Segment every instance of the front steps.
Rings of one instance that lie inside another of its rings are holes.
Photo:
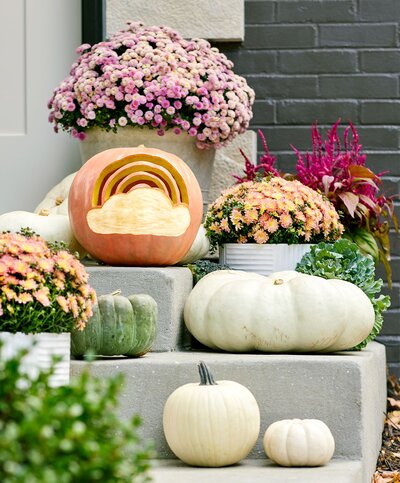
[[[362,474],[362,466],[360,462],[351,461],[333,460],[327,466],[314,468],[286,468],[280,467],[265,459],[266,460],[245,460],[237,465],[221,468],[193,468],[175,460],[154,460],[151,474],[154,483],[363,483]],[[364,481],[370,483],[370,479]]]
[[[120,397],[120,418],[129,418],[135,413],[140,414],[143,420],[142,433],[144,437],[153,439],[159,458],[164,459],[174,458],[165,441],[162,426],[162,415],[164,403],[171,392],[181,385],[198,380],[197,367],[198,360],[204,360],[213,373],[216,380],[230,379],[248,387],[258,402],[261,414],[261,429],[258,441],[248,458],[266,461],[262,445],[262,437],[268,425],[277,420],[289,418],[315,418],[323,420],[331,430],[336,442],[334,458],[351,460],[362,464],[364,481],[368,483],[374,469],[380,447],[386,404],[385,350],[381,344],[372,341],[362,352],[337,353],[332,355],[242,354],[218,353],[206,351],[193,351],[162,353],[150,353],[140,359],[119,359],[97,360],[90,364],[83,361],[72,361],[72,377],[88,367],[91,374],[100,377],[111,377],[116,373],[124,373],[125,385]]]
[[[120,396],[119,414],[124,420],[138,413],[143,421],[142,436],[153,439],[158,455],[151,474],[156,483],[220,483],[285,482],[308,483],[370,483],[380,448],[386,405],[386,372],[385,347],[373,341],[362,351],[320,355],[276,354],[235,354],[209,351],[194,341],[185,329],[182,318],[183,306],[193,284],[190,270],[181,267],[153,268],[108,267],[90,263],[88,267],[89,281],[99,295],[121,289],[123,294],[148,293],[156,299],[159,309],[158,334],[153,351],[138,359],[114,358],[100,359],[90,363],[72,360],[71,377],[87,369],[94,375],[100,377],[111,377],[117,373],[125,374],[125,383]],[[198,381],[197,362],[204,360],[213,373],[216,380],[229,379],[240,383],[250,389],[259,404],[261,416],[261,429],[257,444],[246,460],[237,465],[225,468],[192,468],[178,461],[167,446],[162,430],[162,416],[164,404],[170,393],[182,384]],[[287,418],[315,418],[323,420],[331,430],[336,442],[334,458],[327,466],[318,468],[280,468],[266,459],[262,446],[262,439],[267,426],[275,421]]]

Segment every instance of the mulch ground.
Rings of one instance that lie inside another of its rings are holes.
[[[400,381],[394,376],[389,376],[388,381],[388,391],[387,410],[383,435],[382,447],[378,459],[376,471],[371,483],[400,483]]]

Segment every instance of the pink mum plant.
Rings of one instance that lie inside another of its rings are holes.
[[[19,332],[28,333],[49,332],[54,333],[69,332],[74,328],[83,329],[92,313],[92,306],[96,298],[94,290],[87,284],[88,276],[84,267],[76,257],[59,245],[48,245],[44,239],[24,229],[21,234],[6,233],[0,233],[0,330],[14,333]]]
[[[124,126],[149,127],[156,130],[160,136],[168,129],[178,134],[185,132],[197,139],[198,148],[220,147],[247,129],[251,118],[254,93],[244,78],[237,75],[232,71],[233,63],[204,39],[186,40],[177,32],[167,27],[145,27],[141,22],[128,22],[128,28],[118,32],[108,40],[94,45],[85,44],[78,48],[79,59],[73,65],[69,75],[54,92],[48,104],[50,110],[49,121],[53,123],[56,131],[60,128],[70,132],[79,139],[85,139],[85,130],[96,126],[107,131],[115,131]]]

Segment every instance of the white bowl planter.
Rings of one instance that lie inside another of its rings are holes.
[[[36,378],[41,370],[45,370],[50,368],[53,356],[59,356],[63,359],[55,365],[55,370],[49,381],[50,387],[55,387],[69,384],[70,372],[70,333],[62,333],[58,334],[50,333],[29,334],[19,333],[14,334],[6,332],[0,332],[0,340],[3,341],[3,346],[0,352],[2,358],[8,359],[12,357],[21,349],[29,349],[29,353],[24,358],[22,362],[22,371],[28,375],[31,379]]]
[[[311,244],[242,244],[228,243],[219,247],[219,262],[227,265],[232,268],[250,272],[254,272],[263,275],[270,275],[275,272],[295,269],[296,265],[301,259],[303,255],[309,251]]]

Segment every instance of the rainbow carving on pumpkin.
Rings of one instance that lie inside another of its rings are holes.
[[[77,238],[93,257],[113,265],[134,265],[138,266],[159,265],[172,265],[181,259],[189,249],[196,236],[202,218],[202,200],[200,188],[195,177],[187,165],[178,157],[160,150],[142,147],[136,148],[120,148],[108,150],[96,155],[87,162],[76,175],[69,194],[69,211],[72,227]]]

